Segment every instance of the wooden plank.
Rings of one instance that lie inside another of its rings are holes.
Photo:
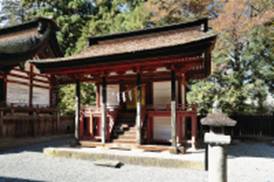
[[[33,100],[33,65],[30,65],[29,81],[29,104],[28,102],[30,108],[31,106],[32,108]]]
[[[154,66],[159,67],[163,67],[167,66],[171,64],[196,64],[196,63],[200,66],[204,59],[200,56],[193,56],[188,57],[180,56],[173,56],[159,57],[151,58],[136,60],[133,62],[132,60],[126,61],[122,63],[104,64],[87,66],[83,67],[76,68],[78,69],[64,68],[53,68],[49,70],[47,70],[48,73],[55,74],[67,74],[73,74],[82,73],[80,74],[86,73],[90,74],[91,73],[101,74],[103,73],[115,71],[124,71],[133,69],[137,67],[146,67],[149,69]]]
[[[4,127],[4,123],[3,119],[4,113],[3,111],[0,111],[0,136],[1,138],[4,134],[3,131]]]

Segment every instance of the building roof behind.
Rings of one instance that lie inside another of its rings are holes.
[[[33,58],[35,56],[41,54],[41,57],[58,57],[63,55],[58,45],[56,37],[56,32],[58,29],[57,25],[50,19],[42,18],[37,18],[37,19],[21,24],[0,29],[0,69],[2,70],[7,68],[8,69],[21,63]]]

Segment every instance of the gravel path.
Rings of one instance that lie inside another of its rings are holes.
[[[11,181],[56,181],[61,182],[94,181],[99,182],[103,181],[126,182],[143,182],[141,181],[156,182],[168,181],[173,182],[203,182],[207,181],[207,173],[203,171],[161,168],[153,167],[146,167],[126,165],[119,169],[94,166],[93,162],[89,161],[71,159],[55,158],[46,157],[41,152],[42,148],[46,146],[57,146],[68,141],[57,141],[53,142],[19,148],[15,150],[10,150],[0,154],[0,182]],[[229,151],[228,172],[229,182],[274,182],[274,147],[266,144],[240,144],[230,147]]]

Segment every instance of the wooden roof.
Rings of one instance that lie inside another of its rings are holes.
[[[64,56],[59,48],[56,38],[56,32],[58,28],[52,20],[44,18],[36,18],[38,19],[21,24],[13,26],[0,29],[0,70],[8,70],[17,65],[26,61],[27,60],[31,59],[35,56],[42,58],[57,57]]]
[[[75,73],[82,73],[80,68],[85,68],[92,67],[92,70],[98,66],[106,68],[114,65],[115,64],[137,64],[139,61],[142,65],[147,59],[148,63],[150,59],[167,59],[170,57],[182,57],[201,57],[202,54],[213,48],[217,35],[207,27],[207,19],[203,18],[198,20],[162,27],[148,29],[102,36],[92,37],[89,40],[89,47],[79,54],[68,57],[64,57],[51,59],[37,60],[32,61],[42,72],[46,72],[58,74],[62,74],[62,70],[69,70]],[[173,60],[170,58],[169,62]]]

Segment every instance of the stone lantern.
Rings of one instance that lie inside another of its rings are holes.
[[[204,140],[205,143],[208,144],[208,160],[209,182],[227,182],[227,165],[226,161],[227,159],[226,148],[225,146],[231,143],[231,136],[229,135],[225,135],[224,131],[225,127],[231,127],[235,126],[237,122],[236,121],[231,119],[227,116],[221,112],[215,112],[208,114],[206,118],[201,119],[201,124],[204,125],[209,126],[210,130],[209,132],[205,133]]]

